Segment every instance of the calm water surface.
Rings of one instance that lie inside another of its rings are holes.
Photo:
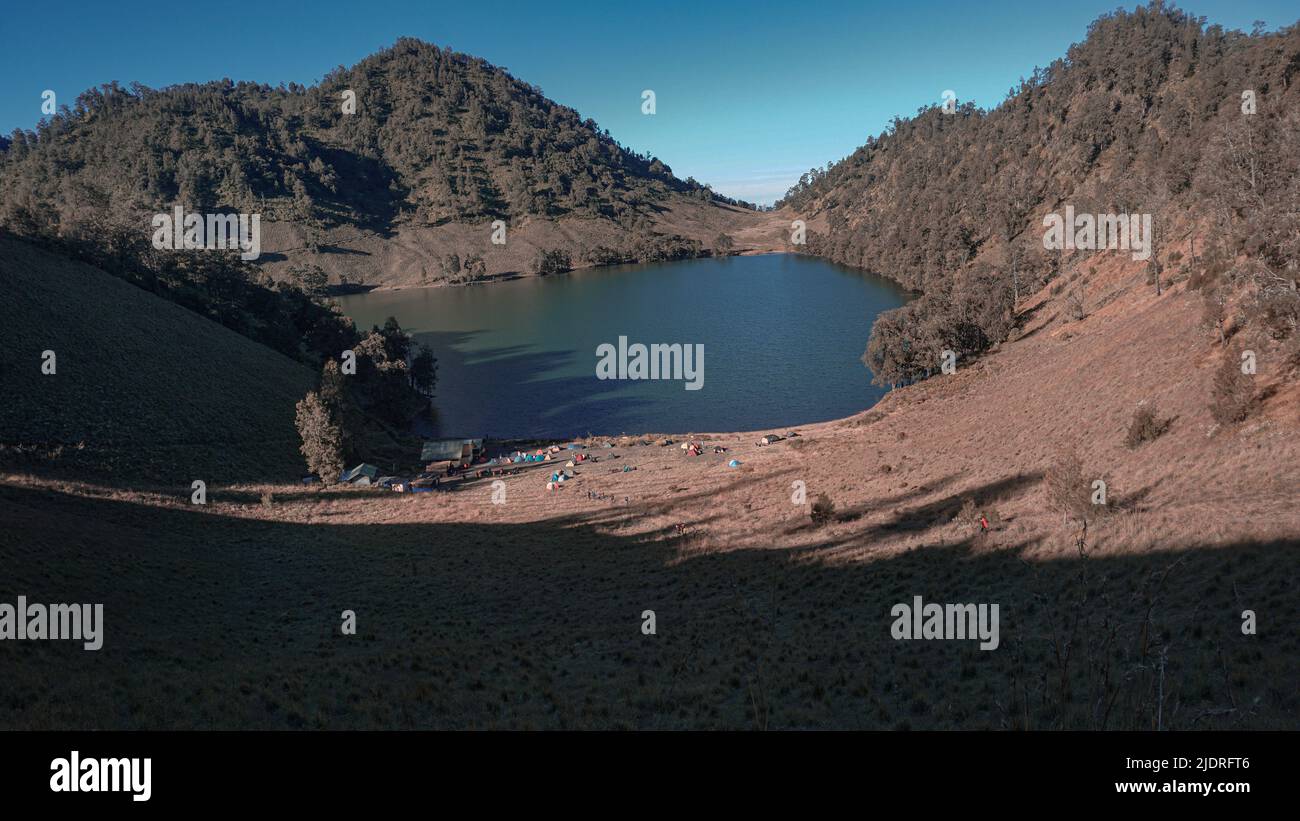
[[[788,427],[846,416],[874,404],[885,391],[870,384],[870,373],[860,360],[876,315],[906,302],[907,292],[882,278],[808,257],[788,253],[585,270],[557,276],[474,286],[374,292],[339,298],[343,310],[365,329],[392,316],[438,357],[436,433],[459,436],[546,437],[655,432],[717,432]],[[703,388],[686,391],[684,381],[601,380],[596,376],[597,350],[602,343],[617,344],[620,335],[631,343],[679,343],[704,346]]]

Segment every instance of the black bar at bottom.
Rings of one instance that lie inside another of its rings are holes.
[[[614,809],[607,796],[641,810],[660,802],[678,809],[690,794],[747,801],[831,799],[849,792],[862,807],[880,798],[959,803],[973,809],[1017,806],[1021,800],[1046,801],[1043,807],[1136,806],[1195,800],[1218,811],[1261,799],[1273,802],[1293,797],[1292,751],[1300,733],[1103,734],[881,733],[684,734],[335,732],[0,732],[0,787],[11,810],[13,798],[51,808],[140,811],[158,807],[211,809],[286,806],[297,808],[385,807],[395,802],[436,800],[446,812],[466,801],[494,808],[506,803]],[[117,773],[119,791],[70,790],[74,750],[80,785],[111,787]],[[144,758],[149,760],[147,801],[143,799]]]

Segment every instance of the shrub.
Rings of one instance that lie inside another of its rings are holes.
[[[1085,473],[1082,460],[1076,451],[1071,449],[1059,452],[1044,474],[1049,508],[1067,517],[1086,522],[1092,510],[1091,495],[1091,483]]]
[[[1203,324],[1217,330],[1221,345],[1226,340],[1225,325],[1227,313],[1224,295],[1217,289],[1206,288],[1203,292],[1203,303],[1202,320]]]
[[[571,270],[571,257],[567,251],[557,249],[539,251],[533,262],[533,273],[544,276],[557,273],[561,273]]]
[[[1171,420],[1167,419],[1161,420],[1158,416],[1158,410],[1154,403],[1149,405],[1141,405],[1135,411],[1125,438],[1125,443],[1128,448],[1135,448],[1146,442],[1153,441],[1165,432],[1169,427]]]
[[[1081,289],[1075,288],[1068,297],[1066,305],[1068,314],[1070,318],[1076,321],[1081,321],[1086,317],[1086,313]]]
[[[995,530],[1001,525],[1001,516],[999,511],[991,505],[983,506],[977,505],[972,498],[968,497],[963,500],[963,504],[955,519],[959,524],[970,527],[977,532],[983,531],[982,518],[987,520],[989,531]]]
[[[968,497],[963,500],[963,504],[956,517],[956,519],[959,523],[967,525],[978,522],[979,514],[973,499]]]
[[[810,517],[815,527],[821,527],[828,523],[833,519],[835,512],[835,505],[825,493],[819,495],[812,506],[810,513]]]
[[[1212,385],[1209,409],[1216,422],[1225,425],[1234,424],[1245,420],[1254,409],[1256,402],[1253,376],[1242,372],[1241,348],[1234,348],[1222,362],[1215,374]]]
[[[1284,339],[1294,334],[1300,325],[1300,293],[1286,289],[1270,289],[1261,294],[1259,300],[1259,317],[1267,333],[1274,339]]]

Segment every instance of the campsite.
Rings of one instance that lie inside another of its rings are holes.
[[[603,499],[605,494],[592,488],[597,485],[598,466],[613,474],[629,473],[638,469],[639,448],[667,447],[675,443],[670,438],[645,435],[640,437],[587,437],[581,441],[497,440],[478,438],[445,438],[423,441],[418,466],[394,475],[384,475],[378,466],[363,462],[343,471],[338,478],[339,485],[409,494],[470,492],[494,480],[516,477],[507,487],[528,487],[534,480],[548,491],[557,491],[572,486],[584,487],[588,498]],[[689,437],[675,449],[684,457],[727,454],[730,449],[714,442],[715,437]],[[315,474],[303,477],[304,485],[321,481]],[[736,459],[720,459],[718,463],[738,467]]]

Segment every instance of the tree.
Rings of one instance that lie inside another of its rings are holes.
[[[338,426],[340,434],[340,449],[342,458],[347,461],[356,456],[356,444],[360,436],[363,423],[363,414],[353,398],[351,389],[348,383],[349,378],[342,373],[337,361],[329,358],[323,366],[319,393],[321,401],[329,411],[331,420]]]
[[[337,482],[344,469],[342,453],[342,432],[333,419],[330,410],[317,392],[312,391],[297,403],[295,424],[302,441],[300,449],[306,461],[309,470],[318,475],[324,485],[331,485]]]
[[[714,252],[715,256],[728,256],[731,252],[734,246],[734,242],[732,238],[725,233],[721,233],[713,240]]]
[[[436,381],[436,359],[428,345],[420,344],[417,348],[417,352],[411,363],[409,371],[409,377],[412,387],[426,397],[432,397]]]
[[[290,270],[290,277],[295,286],[313,299],[320,299],[326,296],[328,292],[328,275],[319,265],[313,264],[294,265]]]
[[[462,268],[460,259],[458,254],[454,253],[441,259],[441,266],[443,275],[448,278],[456,278],[460,273]]]
[[[539,251],[533,262],[533,273],[540,275],[547,275],[571,270],[571,259],[569,253],[560,249],[544,250]]]
[[[478,255],[471,255],[466,258],[464,262],[464,270],[472,277],[476,278],[485,274],[487,269],[486,263],[482,256]]]
[[[1083,553],[1088,523],[1094,509],[1092,484],[1085,472],[1082,460],[1076,449],[1066,449],[1057,453],[1044,475],[1048,508],[1062,515],[1066,523],[1074,519],[1079,525],[1076,541],[1077,549]]]
[[[382,335],[387,358],[392,361],[405,363],[409,357],[411,342],[410,336],[402,330],[398,321],[395,317],[390,316],[386,320],[382,329],[375,328]]]

